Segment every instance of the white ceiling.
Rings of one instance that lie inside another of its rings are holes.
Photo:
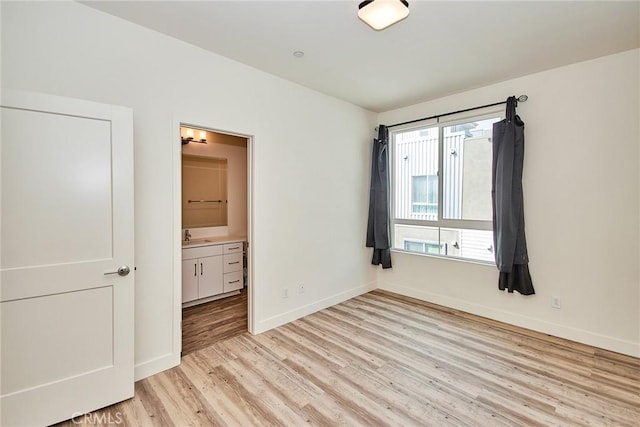
[[[455,1],[441,2],[409,0],[411,15],[405,20],[381,32],[373,31],[357,18],[359,0],[236,1],[96,1],[84,2],[89,6],[174,37],[264,71],[377,112],[405,106],[563,65],[640,47],[640,1],[543,2],[537,1]],[[304,51],[304,58],[294,58],[293,51]]]

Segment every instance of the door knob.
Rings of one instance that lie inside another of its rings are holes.
[[[118,274],[120,276],[127,276],[130,272],[130,268],[127,266],[120,266],[117,271],[109,272],[104,273],[104,275]]]

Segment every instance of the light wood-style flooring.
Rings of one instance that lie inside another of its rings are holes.
[[[534,332],[382,291],[374,291],[256,336],[245,333],[184,356],[180,366],[137,382],[135,398],[94,413],[117,415],[129,426],[267,426],[554,426],[637,426],[640,419],[640,360]]]
[[[198,350],[208,347],[217,342],[237,335],[247,331],[247,288],[241,290],[240,294],[211,302],[190,307],[183,309],[182,326],[182,355],[184,356]]]

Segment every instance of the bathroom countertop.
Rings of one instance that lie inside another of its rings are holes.
[[[230,243],[237,242],[243,242],[247,240],[246,236],[217,236],[215,237],[206,237],[193,239],[188,243],[182,241],[182,248],[191,248],[210,245]]]

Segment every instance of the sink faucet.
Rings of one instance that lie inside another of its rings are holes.
[[[188,243],[190,241],[191,235],[188,228],[187,230],[186,228],[184,236],[184,241]]]

